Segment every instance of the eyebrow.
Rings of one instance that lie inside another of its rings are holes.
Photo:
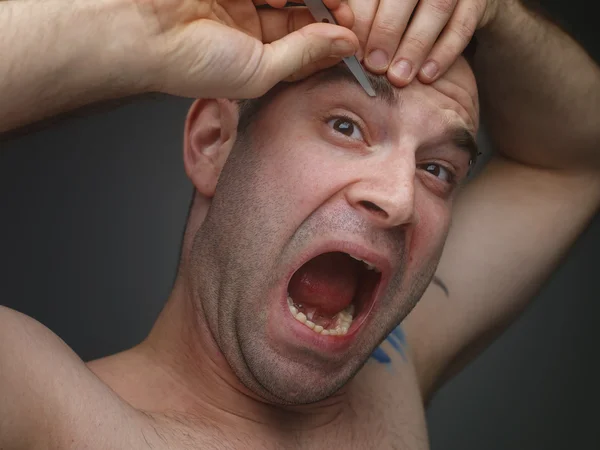
[[[469,153],[470,157],[469,165],[472,166],[476,164],[479,155],[481,154],[478,147],[475,136],[465,127],[457,127],[451,129],[448,134],[453,145],[460,149],[464,150]]]
[[[342,81],[349,82],[359,87],[363,92],[364,90],[358,81],[350,71],[345,64],[341,63],[328,69],[319,72],[311,77],[311,86],[306,90],[310,91],[324,84],[329,84],[338,83]],[[386,75],[376,75],[364,70],[376,94],[375,100],[382,99],[391,106],[396,106],[399,102],[399,98],[397,94],[397,89],[391,84]],[[367,96],[366,91],[364,96]]]
[[[468,128],[460,126],[452,128],[445,133],[449,138],[450,142],[456,147],[467,152],[470,158],[469,165],[473,166],[477,163],[477,159],[481,153],[475,137]]]

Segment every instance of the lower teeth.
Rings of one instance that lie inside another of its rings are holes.
[[[302,312],[298,311],[298,310],[289,294],[287,300],[289,309],[293,317],[298,321],[314,331],[315,333],[323,335],[345,335],[350,327],[353,319],[354,307],[352,304],[334,316],[335,323],[334,326],[328,329],[324,329],[323,326],[316,324],[307,318],[307,316]]]

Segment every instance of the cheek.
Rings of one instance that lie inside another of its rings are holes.
[[[451,202],[432,195],[427,193],[422,193],[416,192],[415,204],[416,210],[419,220],[411,232],[409,248],[409,257],[407,262],[410,270],[421,271],[423,267],[428,266],[433,262],[437,263],[440,257],[450,224]]]
[[[300,134],[295,135],[286,135],[284,139],[271,141],[261,157],[263,168],[263,173],[273,191],[282,193],[289,207],[291,216],[301,221],[343,186],[343,166],[330,157],[330,150],[321,142],[312,137]]]

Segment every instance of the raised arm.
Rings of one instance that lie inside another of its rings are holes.
[[[424,397],[428,399],[439,385],[457,372],[498,336],[523,309],[560,261],[567,250],[598,210],[600,203],[600,70],[584,50],[556,26],[527,10],[518,2],[511,0],[503,3],[493,21],[479,31],[475,67],[479,83],[484,121],[491,137],[493,150],[499,153],[475,180],[466,186],[456,202],[452,227],[436,276],[447,286],[447,294],[433,283],[421,301],[407,318],[404,325],[411,346]]]
[[[358,44],[357,37],[346,28],[330,24],[309,24],[312,20],[307,10],[257,10],[252,0],[238,0],[220,6],[209,0],[6,0],[0,3],[0,133],[61,112],[96,101],[155,91],[190,97],[210,97],[246,98],[260,95],[282,79],[296,73],[306,74],[353,54]],[[348,7],[333,0],[326,0],[338,4],[334,13],[342,25],[351,25],[353,17]],[[279,7],[281,0],[268,0]]]
[[[143,75],[150,72],[152,66],[143,37],[147,32],[141,15],[137,13],[133,2],[109,1],[90,2],[55,0],[36,1],[24,0],[0,1],[0,52],[2,56],[0,66],[0,133],[52,115],[96,101],[130,95],[143,92],[151,87],[151,77]]]
[[[588,169],[597,170],[600,166],[600,68],[582,48],[569,36],[544,18],[528,10],[517,0],[506,0],[498,10],[494,20],[478,32],[479,47],[475,59],[475,69],[486,128],[492,139],[495,150],[510,158],[529,165],[551,169]]]

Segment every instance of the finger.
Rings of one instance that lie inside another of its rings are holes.
[[[379,4],[379,0],[348,0],[348,4],[354,14],[354,25],[352,29],[358,38],[360,45],[360,49],[357,55],[358,59],[362,60],[367,43],[372,24],[374,20]]]
[[[410,83],[426,58],[438,37],[450,18],[456,6],[457,0],[423,0],[417,7],[410,24],[402,39],[387,73],[390,81],[397,86],[403,86]]]
[[[279,10],[273,9],[259,10],[258,14],[262,31],[262,42],[269,43],[280,39],[294,31],[298,30],[314,22],[314,19],[309,10],[305,8],[288,8]]]
[[[342,3],[342,1],[340,0],[323,0],[324,5],[330,10],[334,10],[338,8]]]
[[[376,73],[385,73],[397,49],[418,0],[408,0],[401,2],[394,0],[382,0],[379,5],[368,39],[365,51],[366,58],[365,63],[368,69]]]
[[[340,62],[340,57],[328,57],[321,60],[300,70],[300,71],[293,74],[284,81],[292,82],[301,80],[321,70],[323,70],[333,66]]]
[[[483,17],[485,4],[474,4],[460,1],[450,21],[431,51],[426,61],[418,75],[420,81],[427,83],[434,81],[444,74],[463,52],[472,38],[479,23]]]
[[[346,27],[351,29],[354,25],[355,17],[354,13],[348,4],[342,3],[339,7],[331,11],[335,18],[338,25]]]
[[[278,82],[291,76],[295,73],[303,73],[307,67],[312,67],[320,61],[329,58],[335,58],[339,61],[344,57],[352,55],[358,47],[358,41],[354,33],[344,27],[327,24],[315,23],[302,28],[276,41],[264,45],[262,54],[255,67],[248,72],[252,75],[245,84],[245,95],[260,96]]]
[[[262,42],[269,43],[279,39],[292,32],[300,29],[310,24],[316,22],[308,9],[303,7],[293,7],[295,8],[277,9],[269,9],[259,10],[258,13],[262,34]],[[350,14],[341,20],[337,20],[339,25],[349,28],[347,25],[351,25],[353,21],[353,15],[348,6],[344,4],[346,12]]]
[[[255,6],[268,5],[274,8],[281,8],[285,6],[287,2],[287,0],[253,0],[253,2]]]
[[[323,0],[323,2],[326,7],[332,14],[336,20],[337,24],[350,28],[353,25],[354,17],[352,10],[346,3],[341,0]],[[257,7],[262,7],[259,9],[266,9],[270,7],[277,9],[281,9],[289,3],[285,0],[253,0],[253,4]],[[301,8],[304,3],[304,0],[297,0],[286,9],[292,9]]]
[[[260,22],[262,33],[262,41],[266,43],[272,42],[315,21],[312,15],[308,9],[304,7],[292,7],[294,8],[274,9],[261,9],[257,10]],[[349,6],[344,4],[340,6],[336,12],[335,18],[339,25],[349,28],[353,25],[354,20],[354,16]]]
[[[255,6],[265,5],[269,5],[275,8],[281,8],[285,6],[288,2],[287,0],[252,0]],[[329,9],[332,10],[336,9],[342,4],[342,0],[323,0],[324,5]],[[306,3],[302,0],[293,0],[291,7],[292,6],[300,5]]]

